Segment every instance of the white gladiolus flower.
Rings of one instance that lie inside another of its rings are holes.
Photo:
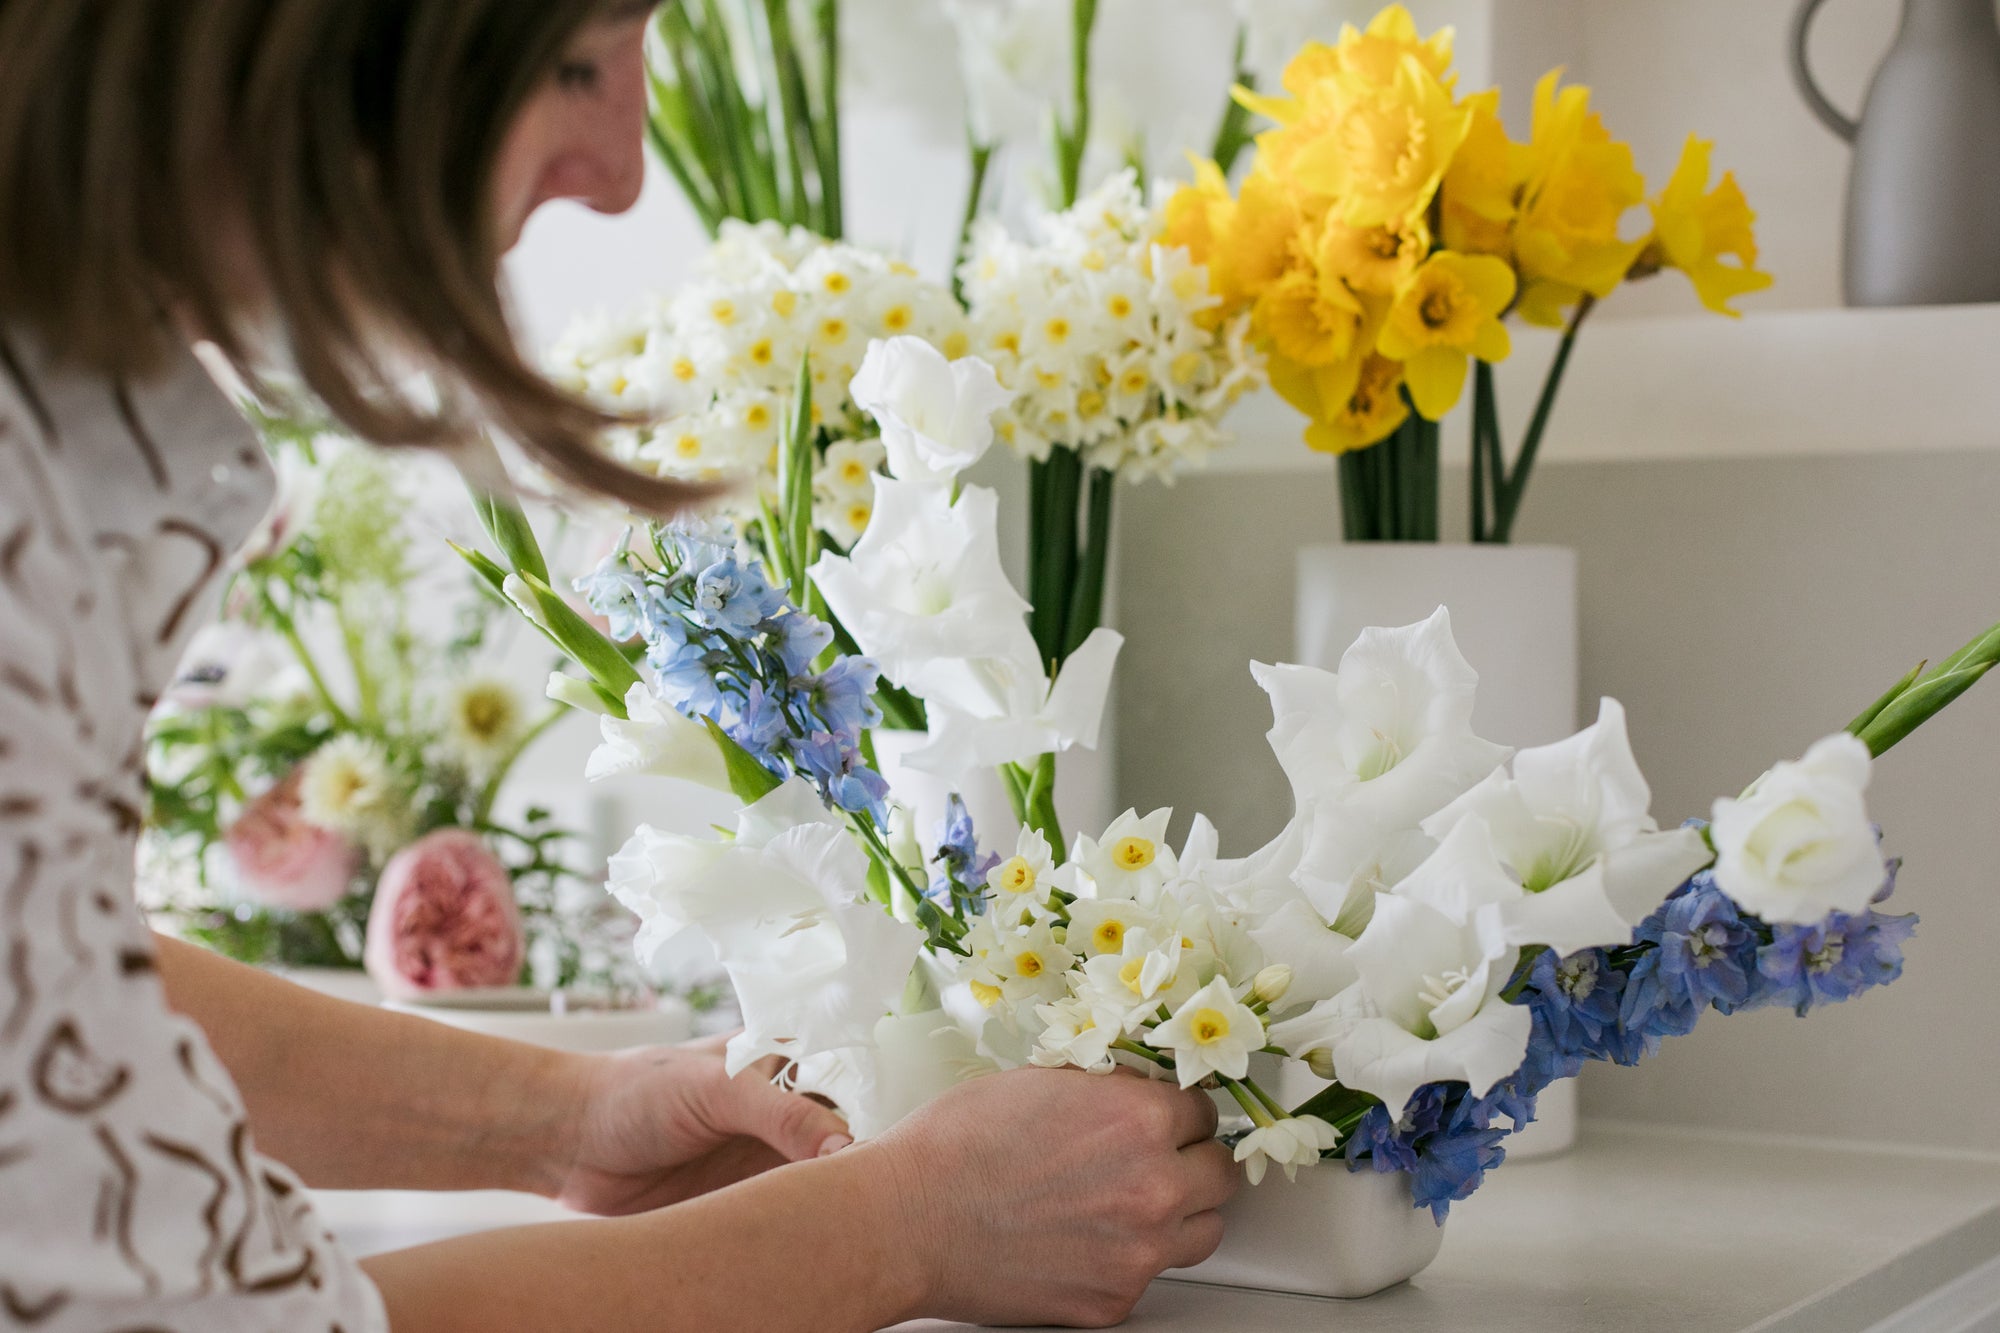
[[[1301,666],[1252,665],[1254,674],[1273,700],[1274,725],[1268,736],[1304,810],[1321,801],[1338,801],[1381,828],[1412,828],[1494,771],[1507,758],[1507,749],[1479,739],[1470,728],[1477,677],[1452,638],[1448,612],[1442,606],[1426,621],[1399,629],[1366,629],[1344,655],[1337,674]]]
[[[963,666],[968,659],[1017,657],[1027,631],[1024,618],[1029,608],[1010,583],[1001,565],[997,532],[997,495],[983,488],[970,487],[953,503],[947,489],[922,483],[881,479],[876,482],[877,505],[867,531],[848,556],[824,555],[810,573],[832,611],[892,682],[925,698],[958,699],[969,707],[984,703],[990,694]]]
[[[904,761],[912,768],[958,784],[973,772],[1078,747],[1095,750],[1123,635],[1100,627],[1067,659],[1053,683],[1038,664],[1032,638],[1023,631],[1012,656],[942,664],[931,675],[929,743],[911,752]]]
[[[602,742],[590,755],[584,774],[589,781],[639,774],[680,778],[727,793],[733,790],[722,754],[706,726],[668,706],[642,682],[629,688],[625,702],[628,714],[626,720],[607,715],[600,718]]]
[[[1102,899],[1134,899],[1149,904],[1156,901],[1164,885],[1177,874],[1178,859],[1166,842],[1167,828],[1172,816],[1171,809],[1161,809],[1142,818],[1132,809],[1122,814],[1098,840],[1079,834],[1071,857],[1084,878],[1087,897]]]
[[[1465,1081],[1479,1097],[1520,1067],[1533,1023],[1529,1010],[1500,999],[1519,957],[1519,950],[1503,942],[1498,904],[1484,902],[1460,915],[1397,893],[1380,898],[1371,924],[1347,955],[1361,979],[1353,986],[1296,1018],[1274,1025],[1271,1040],[1295,1055],[1330,1048],[1339,1082],[1378,1097],[1398,1116],[1416,1089],[1434,1081]]]
[[[1234,1152],[1234,1161],[1245,1164],[1247,1179],[1254,1186],[1261,1183],[1268,1164],[1274,1162],[1283,1168],[1288,1179],[1295,1180],[1300,1167],[1318,1164],[1322,1154],[1338,1146],[1339,1134],[1333,1125],[1315,1117],[1284,1117],[1269,1126],[1255,1128],[1238,1143]]]
[[[914,1014],[886,1016],[879,1020],[867,1045],[817,1054],[798,1063],[791,1085],[800,1092],[825,1096],[841,1109],[856,1140],[873,1139],[913,1112],[960,1083],[999,1069],[994,1062],[978,1054],[971,1040],[946,1012],[934,1009]]]
[[[1540,942],[1565,955],[1583,948],[1629,944],[1633,930],[1680,884],[1711,859],[1701,835],[1691,828],[1660,832],[1649,811],[1651,793],[1631,753],[1622,706],[1606,698],[1597,723],[1562,743],[1520,751],[1514,760],[1512,777],[1498,772],[1423,824],[1426,833],[1442,839],[1468,819],[1480,820],[1490,832],[1494,851],[1531,897],[1511,911],[1510,931],[1534,931],[1531,921],[1543,922]],[[1570,922],[1568,930],[1555,924],[1558,918]]]
[[[1778,763],[1741,797],[1716,801],[1710,833],[1717,849],[1715,881],[1738,904],[1768,922],[1805,925],[1821,921],[1832,912],[1855,914],[1865,910],[1886,881],[1887,869],[1863,799],[1871,774],[1871,758],[1865,743],[1842,732],[1815,743],[1801,760]]]
[[[878,421],[891,472],[900,480],[947,484],[979,460],[993,442],[992,416],[1012,403],[1014,395],[1001,386],[990,364],[972,357],[951,361],[921,338],[901,337],[871,343],[850,389],[855,405]]]
[[[993,145],[1039,137],[1048,108],[1064,96],[1071,22],[1068,0],[947,0],[944,10],[958,31],[961,68],[966,86],[969,127],[974,143]]]
[[[1179,1086],[1189,1089],[1212,1074],[1236,1080],[1246,1077],[1250,1054],[1266,1044],[1264,1024],[1256,1012],[1236,999],[1225,977],[1218,976],[1180,1005],[1171,1018],[1151,1031],[1150,1044],[1173,1054]]]
[[[741,814],[736,839],[725,842],[667,836],[644,828],[611,863],[610,891],[649,923],[648,940],[656,949],[679,921],[705,935],[734,985],[742,1008],[744,1030],[729,1043],[727,1069],[732,1076],[767,1054],[809,1054],[868,1045],[881,1018],[892,1010],[921,948],[923,932],[888,915],[868,893],[868,862],[841,824],[829,817],[809,785],[793,780]]]

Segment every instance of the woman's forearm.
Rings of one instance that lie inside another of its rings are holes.
[[[719,1192],[656,1213],[611,1221],[579,1221],[485,1233],[379,1256],[364,1262],[387,1302],[393,1333],[510,1333],[514,1330],[590,1329],[594,1333],[757,1330],[761,1333],[863,1333],[922,1314],[931,1273],[919,1253],[922,1221],[907,1214],[891,1150],[864,1144],[819,1160],[783,1167]]]
[[[161,972],[173,1007],[199,1024],[243,1093],[262,1150],[294,1167],[310,1185],[326,1188],[507,1189],[552,1194],[568,1161],[562,1139],[572,1128],[583,1089],[580,1065],[574,1058],[450,1028],[427,1020],[335,1000],[181,942],[160,939]]]

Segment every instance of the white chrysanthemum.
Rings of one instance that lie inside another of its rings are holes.
[[[1112,178],[1069,211],[1038,218],[1031,241],[1018,240],[997,222],[982,223],[961,276],[970,302],[974,348],[1019,400],[994,423],[998,436],[1020,455],[1042,459],[1055,444],[1081,449],[1092,465],[1140,478],[1167,479],[1201,463],[1226,441],[1219,420],[1243,394],[1261,382],[1262,369],[1248,337],[1247,316],[1217,323],[1210,312],[1219,303],[1204,266],[1193,264],[1186,251],[1155,244],[1163,228],[1162,210],[1147,205],[1132,173]]]
[[[508,682],[493,676],[472,676],[455,683],[446,700],[446,731],[456,751],[476,764],[490,763],[505,753],[522,735],[526,714],[519,694]]]
[[[301,811],[311,823],[359,839],[379,855],[390,849],[404,821],[405,786],[395,773],[378,743],[355,735],[341,735],[331,740],[306,761],[300,789]]]

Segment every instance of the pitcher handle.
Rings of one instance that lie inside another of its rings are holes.
[[[1808,43],[1811,26],[1825,0],[1803,0],[1793,19],[1790,47],[1790,65],[1794,80],[1810,109],[1834,134],[1851,144],[1857,139],[1859,123],[1842,112],[1824,95],[1817,83],[1809,64]]]

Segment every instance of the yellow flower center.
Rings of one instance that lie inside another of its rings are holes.
[[[865,529],[872,517],[872,507],[864,503],[855,503],[849,507],[847,513],[848,525],[855,530]]]
[[[1107,309],[1114,319],[1123,320],[1131,316],[1134,309],[1132,301],[1122,293],[1111,295],[1107,303]]]
[[[1171,372],[1175,383],[1184,385],[1190,382],[1198,375],[1204,359],[1199,352],[1185,352],[1177,356],[1171,366]]]
[[[889,309],[883,316],[883,324],[886,330],[895,333],[902,333],[910,327],[913,321],[913,314],[908,306],[899,305]]]
[[[1078,415],[1087,420],[1099,415],[1105,410],[1106,402],[1103,394],[1093,389],[1080,395],[1078,401]]]
[[[1149,839],[1133,836],[1122,839],[1114,846],[1112,860],[1118,868],[1128,871],[1137,871],[1148,867],[1153,864],[1156,854],[1156,845]]]
[[[1135,995],[1143,994],[1141,980],[1145,959],[1135,958],[1126,962],[1120,969],[1119,976],[1124,985]]]
[[[746,411],[744,415],[744,424],[751,429],[762,429],[769,426],[773,417],[768,406],[762,403],[753,403]]]
[[[703,450],[700,439],[692,434],[684,434],[677,439],[674,450],[682,457],[691,459],[699,456]]]
[[[1071,323],[1065,318],[1059,316],[1050,319],[1044,326],[1044,336],[1049,342],[1060,345],[1068,341],[1073,331]]]
[[[1125,931],[1124,923],[1114,920],[1106,920],[1098,925],[1092,932],[1093,946],[1103,953],[1117,952],[1122,948]]]
[[[1420,315],[1425,325],[1432,330],[1442,330],[1450,324],[1456,310],[1456,303],[1452,292],[1442,287],[1427,294],[1420,305]]]
[[[676,359],[671,370],[676,378],[685,383],[695,379],[698,372],[695,363],[689,358],[684,356]]]
[[[1120,390],[1128,396],[1143,393],[1150,383],[1150,378],[1146,371],[1136,367],[1127,371],[1120,383]]]
[[[1031,950],[1025,950],[1015,957],[1016,970],[1020,976],[1031,978],[1039,976],[1044,971],[1044,964],[1038,954]]]
[[[842,342],[847,338],[849,326],[845,320],[835,317],[825,320],[820,327],[820,333],[824,340],[834,343]]]
[[[1189,1029],[1197,1044],[1204,1046],[1212,1045],[1226,1039],[1230,1031],[1229,1019],[1222,1013],[1213,1009],[1205,1008],[1198,1011],[1191,1019]]]
[[[963,358],[968,352],[970,348],[969,338],[965,333],[956,331],[947,337],[941,349],[949,360],[957,360]]]
[[[1038,876],[1033,866],[1024,857],[1016,856],[1005,863],[1000,869],[998,875],[998,884],[1005,891],[1017,894],[1030,892],[1036,887]]]
[[[850,277],[844,273],[834,270],[826,275],[823,282],[824,287],[827,292],[834,295],[842,295],[849,291],[853,285]]]
[[[734,303],[726,299],[719,299],[711,305],[711,316],[717,323],[727,325],[733,323],[737,313]]]
[[[1014,331],[1004,331],[995,338],[995,347],[1012,355],[1018,355],[1021,350],[1021,337],[1019,333]]]
[[[769,366],[774,359],[774,348],[772,342],[768,339],[757,341],[749,350],[749,355],[752,362],[760,366]]]
[[[631,386],[629,378],[621,374],[615,378],[610,387],[610,391],[614,397],[621,397],[628,391]]]
[[[790,318],[796,311],[799,299],[796,293],[788,289],[781,289],[772,296],[772,310],[782,318]]]
[[[970,990],[975,999],[985,1008],[992,1008],[1002,997],[1002,991],[998,987],[975,980],[970,983]]]

